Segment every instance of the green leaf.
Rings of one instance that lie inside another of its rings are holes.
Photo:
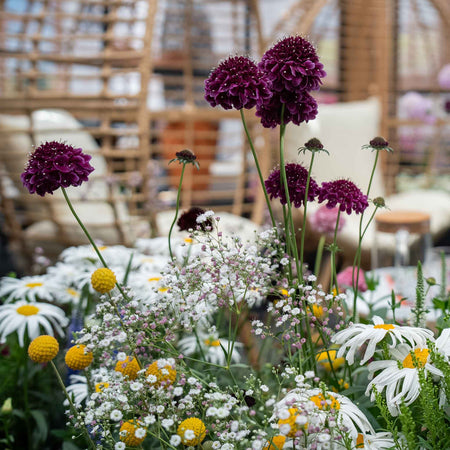
[[[37,429],[39,437],[40,437],[39,441],[45,441],[47,437],[48,433],[48,428],[47,421],[45,416],[41,410],[31,410],[30,412],[35,421],[37,425]]]

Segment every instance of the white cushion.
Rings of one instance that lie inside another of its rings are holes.
[[[285,148],[286,162],[298,162],[303,161],[303,165],[309,165],[310,153],[298,155],[298,149],[304,145],[308,140],[314,137],[319,139],[330,154],[320,153],[315,157],[313,169],[313,176],[317,182],[331,181],[336,179],[345,178],[350,179],[365,192],[374,162],[375,153],[369,150],[362,150],[361,146],[367,144],[379,133],[380,105],[376,98],[371,98],[367,100],[326,105],[319,105],[318,114],[316,119],[300,126],[290,124],[286,127],[285,142]],[[378,170],[372,182],[371,196],[384,196],[385,192],[381,174]]]

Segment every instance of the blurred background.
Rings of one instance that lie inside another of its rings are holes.
[[[65,246],[86,243],[59,193],[43,198],[28,195],[19,181],[29,151],[43,140],[63,140],[92,154],[95,169],[88,184],[69,192],[77,210],[97,241],[131,245],[136,238],[167,234],[168,211],[174,208],[181,165],[168,163],[180,149],[191,148],[199,158],[200,172],[187,172],[183,185],[182,207],[199,206],[250,218],[256,225],[267,222],[264,203],[238,112],[211,108],[203,98],[203,84],[211,69],[229,55],[244,54],[257,60],[278,39],[290,34],[304,35],[314,43],[327,74],[322,87],[315,95],[320,107],[317,120],[287,131],[287,154],[289,160],[298,160],[297,151],[310,135],[318,136],[333,156],[315,169],[319,179],[325,172],[329,178],[348,177],[356,180],[364,191],[372,168],[373,154],[359,149],[377,134],[386,137],[395,153],[382,155],[371,193],[391,199],[392,208],[419,210],[427,215],[432,245],[448,246],[450,221],[450,6],[446,0],[12,0],[0,0],[0,220],[3,274],[12,268],[26,272],[36,254],[57,255]],[[251,110],[247,117],[264,174],[268,173],[277,163],[277,131],[263,129]],[[350,224],[340,243],[350,260],[353,256],[355,226]],[[367,255],[374,242],[368,239]]]

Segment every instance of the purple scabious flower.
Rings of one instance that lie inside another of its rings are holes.
[[[261,124],[266,128],[273,128],[281,124],[281,115],[282,105],[285,105],[283,120],[284,124],[291,122],[297,125],[315,119],[318,112],[318,108],[316,100],[306,92],[293,93],[289,92],[284,92],[280,94],[276,93],[267,101],[257,105],[256,116],[261,117]]]
[[[255,63],[248,58],[240,56],[228,58],[212,71],[209,77],[205,82],[205,98],[212,107],[219,105],[226,109],[235,109],[239,110],[243,108],[250,109],[259,103],[270,98],[272,94],[270,89],[269,82],[264,72],[257,67]]]
[[[304,167],[299,164],[291,163],[285,166],[288,189],[290,200],[296,208],[300,208],[304,202],[306,187],[308,172]],[[287,203],[284,187],[281,178],[280,169],[274,169],[265,182],[265,186],[270,197],[270,199],[279,198],[282,205],[286,205]],[[310,177],[308,192],[308,201],[313,201],[318,194],[320,190],[318,185],[314,179]]]
[[[321,78],[325,77],[326,73],[323,69],[323,65],[320,63],[314,47],[309,41],[299,36],[290,36],[280,41],[276,44],[264,54],[258,67],[266,73],[269,80],[272,84],[271,88],[273,92],[282,92],[284,91],[296,93],[303,91],[317,90],[322,83]]]
[[[363,212],[368,206],[368,199],[356,185],[349,180],[344,179],[341,179],[330,182],[326,182],[322,183],[318,197],[318,202],[321,203],[327,201],[326,206],[329,208],[333,208],[339,206],[340,211],[345,211],[349,216],[353,210],[357,214]]]
[[[62,142],[53,141],[43,143],[32,153],[25,168],[25,170],[21,175],[21,179],[24,186],[28,189],[31,194],[36,193],[42,197],[47,193],[51,194],[60,187],[79,186],[83,182],[88,180],[88,176],[94,169],[90,164],[91,156],[83,153],[82,148],[75,148]]]

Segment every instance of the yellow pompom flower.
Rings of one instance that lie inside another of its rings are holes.
[[[183,445],[188,446],[195,446],[201,443],[205,439],[206,433],[206,428],[204,423],[200,419],[196,418],[190,418],[185,420],[178,426],[177,433],[180,437]]]
[[[45,335],[41,335],[33,340],[30,344],[28,348],[28,354],[31,360],[38,363],[45,363],[50,361],[54,359],[57,354],[59,350],[59,345],[57,341],[53,336]]]
[[[152,386],[167,386],[173,384],[176,378],[177,373],[167,361],[163,360],[157,360],[150,365],[147,369],[145,375],[147,379]],[[154,381],[149,381],[148,379],[149,375],[155,377]]]
[[[317,354],[316,358],[318,363],[328,371],[331,371],[332,369],[336,370],[345,363],[345,358],[341,357],[337,358],[337,350],[333,349],[334,350],[323,351]]]
[[[84,369],[90,365],[93,360],[93,356],[92,352],[86,350],[86,346],[81,344],[77,345],[73,345],[67,352],[65,358],[66,365],[71,369],[76,370],[80,370]]]
[[[263,450],[278,450],[283,449],[286,440],[286,436],[282,435],[277,435],[272,438],[270,443],[263,448]]]
[[[121,372],[124,376],[129,378],[130,380],[134,380],[137,378],[138,372],[141,369],[138,362],[137,362],[136,358],[127,356],[125,360],[121,361],[118,361],[115,367],[115,371]]]
[[[124,422],[121,426],[119,433],[120,440],[128,446],[133,447],[139,446],[144,440],[146,436],[146,432],[145,428],[141,427],[132,420]]]
[[[93,272],[91,279],[91,283],[93,288],[98,292],[103,294],[108,292],[112,290],[115,286],[116,282],[116,277],[114,273],[110,269],[106,268],[100,268]]]

